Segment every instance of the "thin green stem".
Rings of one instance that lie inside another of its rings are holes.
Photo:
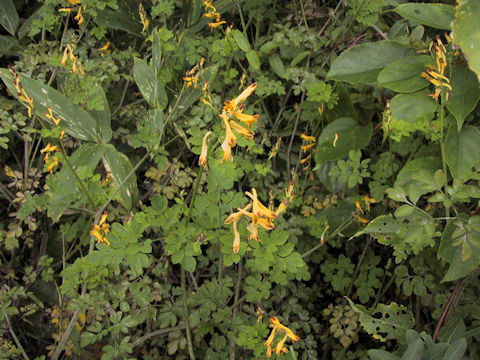
[[[445,183],[444,186],[446,187],[448,184],[447,168],[446,161],[445,147],[444,130],[445,107],[444,101],[445,99],[446,93],[443,87],[442,89],[441,97],[440,120],[441,144],[440,142],[441,149],[442,167],[445,179]],[[450,209],[447,205],[445,208],[445,216],[448,217],[450,216]]]
[[[193,347],[188,317],[189,317],[189,310],[187,302],[187,298],[186,279],[185,271],[182,266],[181,273],[181,285],[183,292],[183,303],[185,311],[185,324],[187,341],[190,360],[195,360],[195,356],[193,351]]]

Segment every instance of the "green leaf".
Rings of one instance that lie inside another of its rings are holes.
[[[392,41],[381,41],[379,42],[366,43],[348,49],[340,54],[332,63],[327,79],[332,80],[344,81],[355,84],[368,83],[374,83],[377,79],[379,73],[384,67],[406,56],[411,55],[411,50],[396,42]]]
[[[480,170],[480,157],[478,156],[480,152],[480,131],[475,127],[467,124],[458,134],[456,126],[450,127],[445,142],[446,161],[451,173],[452,177],[465,180],[470,178],[473,172]]]
[[[136,83],[145,100],[153,107],[158,107],[163,109],[167,107],[168,102],[168,98],[163,84],[159,81],[155,75],[153,70],[149,67],[147,63],[141,59],[135,58],[134,61],[133,75]]]
[[[449,268],[441,282],[454,281],[467,275],[477,268],[480,264],[480,248],[475,245],[476,242],[480,241],[480,232],[476,231],[469,231],[458,238],[454,238],[454,234],[457,228],[456,221],[449,221],[445,227],[437,254],[438,258],[446,261],[450,264]],[[468,244],[472,253],[468,259],[462,261],[463,248],[465,244]],[[457,241],[460,240],[461,244],[454,245],[454,241]]]
[[[65,164],[55,177],[57,177],[54,189],[51,189],[51,196],[47,210],[50,217],[56,222],[69,206],[72,198],[74,198],[75,192],[81,191],[78,181],[69,166]],[[103,155],[105,149],[103,144],[85,143],[80,146],[70,157],[69,160],[74,170],[77,170],[80,166],[85,165],[93,171],[95,169]]]
[[[405,352],[402,357],[401,360],[421,360],[423,352],[424,352],[424,344],[422,340],[421,339],[417,339],[411,344],[410,344]]]
[[[453,6],[437,3],[430,4],[424,3],[410,3],[400,5],[394,9],[395,12],[407,19],[423,25],[438,29],[451,30],[451,26],[450,25],[454,18],[455,10]]]
[[[309,55],[310,55],[311,51],[309,50],[302,52],[299,54],[294,58],[292,60],[290,64],[290,66],[294,67],[295,66],[298,64]]]
[[[141,36],[142,26],[138,12],[138,2],[134,0],[118,0],[117,3],[118,9],[114,10],[108,9],[101,10],[97,8],[97,15],[94,19],[97,24],[112,29],[117,29],[122,30],[136,36]]]
[[[364,306],[356,305],[351,299],[347,298],[352,309],[361,315],[359,319],[365,331],[380,341],[385,341],[391,339],[401,340],[405,338],[405,331],[412,328],[414,324],[414,319],[412,313],[408,311],[406,307],[397,304],[393,302],[389,305],[382,304],[378,304],[376,308],[367,310]]]
[[[458,0],[458,5],[456,9],[455,21],[453,23],[453,30],[455,34],[455,43],[460,46],[468,61],[469,67],[476,73],[480,82],[480,49],[478,45],[480,41],[480,22],[478,22],[478,17],[480,13],[480,2],[477,0]]]
[[[18,49],[19,45],[18,41],[13,37],[11,36],[0,35],[0,57],[1,57],[5,55],[10,55],[14,54],[17,49]]]
[[[372,360],[400,360],[400,358],[399,357],[384,350],[372,349],[367,352],[371,359]]]
[[[443,360],[458,360],[462,359],[465,352],[467,348],[467,341],[465,338],[461,338],[457,340],[448,348],[443,358]]]
[[[19,74],[21,83],[24,87],[28,96],[32,96],[34,101],[34,113],[50,124],[51,121],[45,116],[48,107],[51,107],[55,117],[59,117],[63,120],[59,124],[65,128],[66,133],[78,139],[88,141],[95,141],[99,139],[96,121],[89,113],[79,106],[75,105],[65,96],[56,90],[44,84],[37,80],[32,79],[24,75]],[[13,77],[8,69],[0,69],[0,76],[3,81],[15,97],[17,92],[13,83]]]
[[[158,29],[154,29],[153,34],[152,55],[152,65],[155,76],[157,79],[161,69],[162,56],[161,41],[159,36]]]
[[[424,358],[428,360],[441,360],[445,352],[449,347],[449,345],[445,343],[436,343],[429,347],[425,353],[424,354]]]
[[[280,78],[284,78],[286,73],[285,68],[281,59],[277,54],[272,54],[269,58],[269,62],[272,69]]]
[[[107,144],[111,140],[112,136],[111,121],[111,115],[108,101],[103,88],[101,88],[98,90],[102,99],[103,110],[99,111],[96,110],[90,111],[91,115],[96,119],[97,123],[97,131],[102,142]]]
[[[248,41],[248,40],[242,32],[236,29],[231,30],[231,34],[238,47],[244,52],[246,53],[250,51],[251,47]]]
[[[186,254],[181,262],[182,267],[187,271],[191,272],[195,271],[195,270],[197,263],[194,257]]]
[[[429,96],[427,92],[423,91],[419,91],[411,94],[400,94],[393,97],[390,103],[390,107],[392,116],[392,120],[405,121],[409,123],[412,123],[423,120],[431,120],[438,106],[437,102]]]
[[[15,32],[19,24],[19,19],[14,3],[10,0],[2,0],[2,3],[0,7],[0,23],[13,37],[15,34]]]
[[[451,83],[453,89],[446,104],[448,109],[454,116],[457,121],[457,125],[458,131],[460,131],[466,116],[471,113],[476,106],[480,97],[480,88],[479,83],[474,73],[465,65],[461,65],[457,66],[454,66],[452,70]]]
[[[111,172],[112,179],[117,188],[118,188],[123,181],[133,169],[133,167],[128,157],[122,153],[118,152],[112,145],[109,144],[105,146],[105,160],[104,164],[107,170]],[[119,191],[118,190],[117,198],[124,208],[130,210],[137,197],[138,192],[137,187],[136,175],[133,173],[123,185]]]
[[[371,124],[363,126],[359,125],[354,119],[348,118],[340,118],[327,125],[322,132],[318,140],[317,150],[315,154],[315,159],[318,167],[328,161],[337,160],[345,157],[349,154],[350,150],[359,150],[365,147],[369,143],[372,132],[372,128]]]
[[[257,54],[254,50],[251,50],[246,53],[246,57],[251,67],[255,70],[259,70],[261,65],[260,62],[260,60]]]
[[[377,82],[379,86],[388,88],[396,92],[403,93],[411,93],[422,89],[428,86],[429,82],[419,74],[425,71],[425,66],[432,62],[431,57],[426,55],[421,55],[419,56],[409,56],[394,62],[383,69],[378,76]]]

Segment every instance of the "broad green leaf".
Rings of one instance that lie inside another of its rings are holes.
[[[438,258],[446,261],[450,264],[449,268],[441,282],[454,281],[467,275],[474,270],[480,265],[480,246],[476,246],[480,240],[480,232],[476,231],[467,231],[463,236],[454,237],[455,231],[458,227],[454,221],[449,221],[445,227],[440,244],[437,256]],[[464,255],[463,247],[467,244],[472,252],[468,259],[462,261],[462,255]],[[461,241],[460,245],[457,241]],[[453,245],[455,241],[457,245]]]
[[[52,218],[54,222],[58,221],[60,217],[71,204],[72,198],[75,198],[74,194],[81,191],[81,189],[77,179],[68,165],[64,164],[61,170],[52,178],[53,188],[50,188],[51,194],[50,200],[48,204],[48,215]],[[103,144],[85,143],[80,146],[69,158],[70,163],[75,171],[81,166],[86,166],[93,171],[95,169],[103,155],[105,149]]]
[[[99,111],[95,110],[91,111],[90,112],[97,122],[97,131],[102,142],[107,144],[111,140],[112,136],[111,121],[111,115],[108,100],[104,91],[102,87],[98,90],[102,99],[103,110]]]
[[[118,188],[127,176],[133,169],[133,167],[128,157],[116,150],[112,145],[109,144],[105,146],[104,165],[107,171],[110,171],[116,189]],[[132,206],[136,201],[138,191],[137,188],[137,184],[136,175],[133,173],[126,181],[118,192],[117,197],[118,201],[128,210],[130,210]]]
[[[246,57],[251,67],[255,70],[259,70],[261,65],[260,62],[260,60],[257,54],[254,50],[250,50],[246,53]]]
[[[412,54],[411,50],[407,48],[399,43],[392,41],[382,41],[378,42],[366,43],[348,49],[340,54],[332,63],[327,79],[332,80],[344,81],[355,84],[368,83],[374,83],[377,79],[379,73],[384,67],[404,57]]]
[[[460,65],[458,66],[454,66],[452,70],[451,83],[453,89],[449,97],[447,104],[448,109],[454,116],[457,121],[457,125],[458,131],[460,131],[466,116],[471,113],[476,106],[480,97],[480,87],[476,76],[466,65]]]
[[[336,90],[338,97],[338,103],[331,109],[325,108],[323,115],[329,120],[328,123],[332,122],[333,120],[345,117],[355,119],[357,115],[351,99],[350,95],[348,91],[342,83],[336,83]]]
[[[445,353],[443,360],[458,360],[462,359],[465,352],[467,348],[467,341],[464,337],[460,339],[456,340],[448,349]]]
[[[437,102],[428,96],[427,92],[423,91],[419,91],[411,94],[400,94],[393,97],[390,103],[390,107],[393,121],[397,120],[412,123],[419,121],[432,119],[438,106]]]
[[[272,69],[280,78],[284,78],[285,76],[285,68],[281,59],[277,54],[272,54],[269,58],[269,62]]]
[[[158,109],[153,109],[149,111],[148,110],[147,124],[151,125],[151,128],[157,131],[157,135],[159,136],[158,141],[158,143],[160,143],[163,136],[164,129],[165,125],[164,120],[164,115],[162,110]]]
[[[153,32],[152,56],[152,65],[155,76],[157,79],[161,69],[162,56],[161,41],[157,30],[156,28]]]
[[[291,61],[290,66],[294,67],[307,57],[312,52],[309,50],[302,52],[299,54]]]
[[[315,158],[318,167],[328,161],[337,160],[347,156],[350,150],[359,150],[368,145],[372,132],[372,128],[371,124],[363,126],[359,125],[354,119],[348,118],[340,118],[327,125],[322,132],[318,140],[317,150],[315,154]]]
[[[451,173],[452,177],[465,180],[470,178],[473,172],[480,171],[480,132],[476,127],[469,125],[463,127],[459,134],[455,126],[450,127],[445,142],[446,154],[446,161]]]
[[[10,0],[2,0],[0,7],[0,23],[13,37],[15,34],[15,32],[19,24],[19,19],[14,3]]]
[[[393,354],[383,350],[376,349],[372,349],[367,352],[371,359],[372,360],[399,360],[401,359],[397,356]]]
[[[246,53],[250,51],[251,47],[248,41],[248,40],[242,32],[236,29],[231,30],[231,34],[234,40],[237,45],[242,51]]]
[[[431,57],[426,55],[421,55],[419,56],[409,56],[394,62],[383,69],[378,76],[377,82],[379,86],[388,88],[396,92],[403,93],[411,93],[422,89],[428,86],[429,82],[419,74],[425,71],[425,66],[432,62]]]
[[[476,73],[480,82],[480,49],[479,45],[480,41],[480,23],[478,19],[480,12],[480,2],[477,0],[459,0],[456,9],[455,21],[453,23],[453,30],[455,34],[455,43],[460,46],[468,61],[469,67]]]
[[[417,339],[411,344],[410,344],[405,352],[402,357],[401,360],[421,360],[423,352],[424,352],[424,344],[422,340],[421,339]]]
[[[10,55],[15,53],[19,46],[18,42],[14,37],[10,36],[0,35],[0,57],[1,57],[5,55]]]
[[[407,19],[432,28],[447,30],[451,30],[451,22],[453,21],[455,14],[455,8],[449,5],[437,3],[430,4],[424,3],[409,3],[400,5],[394,9],[395,12]]]
[[[139,16],[138,9],[138,1],[134,0],[117,0],[118,9],[114,10],[109,9],[97,10],[97,15],[95,18],[95,22],[99,25],[112,29],[117,29],[122,30],[136,36],[141,36],[142,26]]]
[[[86,141],[98,141],[99,137],[96,120],[86,111],[79,106],[73,104],[71,100],[56,90],[48,86],[37,80],[32,79],[24,75],[20,75],[20,81],[24,87],[28,95],[33,97],[34,101],[34,113],[49,123],[51,122],[44,114],[49,110],[46,108],[51,107],[55,117],[60,117],[62,120],[60,125],[64,127],[67,134],[78,139]],[[0,69],[0,76],[3,81],[15,97],[17,92],[13,83],[13,77],[8,69]]]
[[[449,347],[449,345],[445,343],[436,343],[429,347],[424,354],[424,358],[427,360],[440,360],[442,359],[445,352]]]
[[[155,75],[153,70],[149,67],[147,63],[141,59],[135,58],[134,63],[133,75],[136,83],[145,100],[153,107],[158,107],[163,109],[167,107],[168,102],[168,98],[164,87]]]
[[[400,340],[405,339],[405,331],[412,328],[414,324],[414,319],[412,313],[405,307],[397,304],[393,302],[389,305],[383,304],[378,304],[376,308],[367,310],[364,306],[353,303],[353,301],[347,298],[352,309],[356,312],[360,314],[360,322],[366,332],[373,336],[373,338],[383,341],[394,339]]]

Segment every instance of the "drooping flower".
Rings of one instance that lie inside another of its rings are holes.
[[[301,339],[296,335],[294,334],[292,330],[280,323],[277,317],[272,317],[269,321],[271,322],[270,326],[272,329],[271,333],[264,345],[267,349],[267,358],[271,358],[272,349],[272,345],[274,341],[275,337],[279,332],[283,332],[284,334],[283,338],[279,341],[275,347],[275,353],[278,355],[283,352],[284,353],[288,353],[288,349],[284,346],[285,340],[290,339],[293,343]]]
[[[231,120],[229,123],[231,127],[234,131],[242,136],[249,141],[253,141],[254,133],[254,132],[249,130],[242,126],[236,123],[235,121]]]
[[[208,139],[209,135],[213,132],[209,131],[204,135],[204,136],[202,140],[202,147],[201,152],[198,163],[200,167],[201,166],[207,169],[208,163],[208,158],[207,160],[208,150]]]
[[[444,88],[447,89],[446,97],[452,89],[449,78],[445,76],[445,71],[447,63],[446,53],[446,49],[441,40],[437,35],[436,43],[431,42],[430,46],[430,50],[434,45],[435,49],[435,57],[436,67],[431,65],[427,66],[426,72],[421,73],[422,78],[423,77],[436,87],[434,93],[429,95],[437,101]]]
[[[311,158],[312,152],[316,151],[315,150],[311,150],[316,146],[316,141],[315,137],[307,135],[303,133],[300,136],[302,140],[303,140],[308,143],[300,146],[303,152],[309,152],[309,154],[304,158],[300,160],[300,163],[303,164],[310,160]]]
[[[54,155],[50,157],[50,153],[53,153],[59,151],[59,147],[56,145],[51,145],[49,142],[40,152],[41,154],[45,154],[44,157],[44,161],[48,171],[52,174],[53,170],[59,163],[58,157]]]
[[[230,224],[228,223],[236,222],[240,219],[243,214],[244,216],[244,212],[249,210],[252,205],[250,202],[247,206],[242,209],[237,209],[240,211],[236,212],[235,212],[229,215],[225,221],[225,224]]]
[[[235,254],[238,253],[240,246],[240,234],[237,228],[237,221],[233,222],[234,241],[233,244],[233,251]]]
[[[226,137],[221,146],[221,147],[223,151],[223,156],[221,160],[222,163],[226,161],[233,161],[233,158],[231,148],[228,143],[228,141]]]
[[[96,238],[99,243],[103,243],[104,241],[110,247],[110,243],[106,236],[110,231],[110,226],[106,221],[106,220],[108,216],[108,212],[104,212],[98,224],[94,224],[92,225],[92,229],[89,233]]]
[[[257,192],[255,188],[252,188],[252,192],[246,192],[245,194],[252,199],[253,203],[253,212],[256,216],[269,218],[270,219],[274,219],[276,218],[276,214],[261,203],[258,199],[258,197]]]
[[[147,16],[147,14],[144,7],[142,3],[140,1],[139,6],[139,14],[142,25],[142,33],[143,33],[148,29],[150,21]]]

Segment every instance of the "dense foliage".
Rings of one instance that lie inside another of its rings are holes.
[[[2,0],[0,8],[0,207],[0,357],[12,359],[266,359],[480,359],[479,267],[480,263],[480,106],[480,6],[478,0],[444,0],[440,3],[399,0],[296,0],[292,1],[226,0]]]

